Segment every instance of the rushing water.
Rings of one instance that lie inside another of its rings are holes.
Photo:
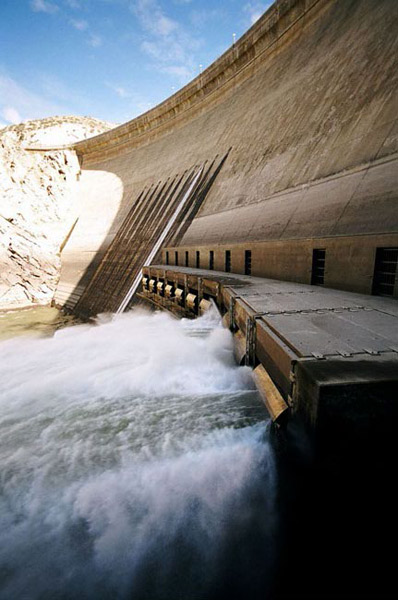
[[[0,596],[2,600],[84,599],[185,600],[231,596],[251,598],[266,594],[275,560],[274,540],[277,524],[275,513],[275,464],[270,446],[267,417],[251,381],[250,370],[233,364],[231,335],[213,314],[194,321],[177,321],[165,314],[136,311],[92,325],[79,325],[58,330],[52,337],[35,338],[19,337],[0,342]]]

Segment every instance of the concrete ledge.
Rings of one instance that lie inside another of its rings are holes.
[[[271,415],[275,423],[285,419],[287,406],[291,407],[291,413],[300,419],[315,437],[321,433],[330,440],[341,431],[347,433],[351,422],[367,423],[365,429],[371,430],[374,417],[378,423],[378,429],[382,428],[380,420],[395,416],[397,403],[393,403],[391,410],[387,408],[398,389],[398,303],[392,299],[342,292],[318,287],[213,271],[159,265],[143,267],[144,286],[140,294],[155,305],[179,315],[193,318],[199,314],[199,305],[202,298],[214,300],[223,316],[223,322],[235,334],[237,359],[253,367]],[[168,297],[161,294],[166,285],[170,285]],[[361,404],[361,395],[368,400]],[[351,430],[354,438],[356,429],[352,426]]]

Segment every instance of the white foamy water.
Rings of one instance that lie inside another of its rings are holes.
[[[212,314],[192,322],[139,311],[118,316],[97,326],[80,325],[60,330],[51,338],[19,338],[0,343],[0,599],[31,599],[108,598],[161,599],[220,598],[230,585],[236,589],[259,585],[257,562],[261,565],[261,587],[273,565],[272,539],[275,533],[273,460],[268,441],[266,415],[253,387],[249,369],[233,364],[231,334],[222,328],[218,318]],[[208,334],[203,336],[193,335],[199,330]]]

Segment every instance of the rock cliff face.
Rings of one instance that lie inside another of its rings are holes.
[[[112,128],[112,124],[85,117],[55,117],[11,126],[0,130],[0,309],[27,306],[33,304],[48,304],[52,299],[59,276],[61,250],[77,219],[78,210],[74,198],[74,187],[81,171],[75,151],[69,149],[41,150],[36,148],[55,147],[65,145],[102,133]]]

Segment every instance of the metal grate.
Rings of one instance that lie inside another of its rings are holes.
[[[326,250],[324,249],[313,249],[312,270],[311,285],[320,285],[318,286],[324,285],[325,264]]]
[[[391,247],[389,248],[376,248],[375,268],[374,271],[372,293],[373,295],[388,296],[393,296],[394,290],[398,256],[398,247]]]
[[[250,250],[246,250],[245,253],[245,275],[251,275],[252,259]]]
[[[209,251],[209,270],[214,270],[214,251]]]
[[[225,251],[225,270],[226,272],[230,272],[231,270],[231,252],[232,251],[229,250]]]

